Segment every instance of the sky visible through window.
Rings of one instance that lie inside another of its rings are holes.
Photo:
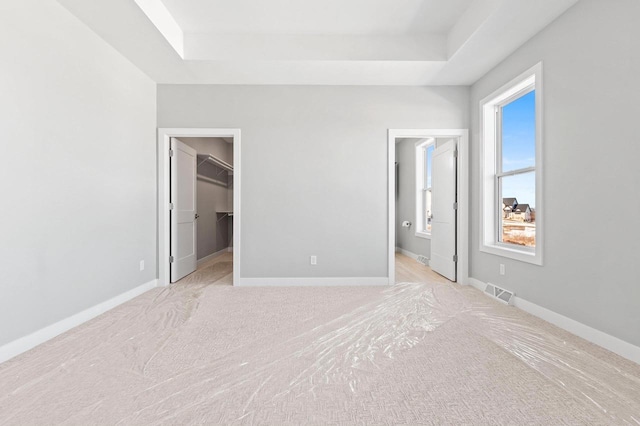
[[[502,107],[502,166],[503,172],[535,166],[535,90]],[[535,173],[531,172],[503,178],[502,187],[502,197],[517,198],[519,204],[528,204],[535,209]]]
[[[432,185],[432,163],[433,153],[435,146],[431,145],[426,148],[426,183],[426,188],[430,188]]]

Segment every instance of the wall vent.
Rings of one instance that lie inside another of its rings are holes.
[[[427,257],[420,255],[418,256],[417,256],[416,260],[420,263],[424,264],[425,266],[429,266],[429,260]]]
[[[485,290],[486,294],[495,299],[508,305],[512,304],[514,293],[490,283],[487,283]]]

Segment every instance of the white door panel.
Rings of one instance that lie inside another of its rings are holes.
[[[173,153],[171,160],[171,192],[170,201],[173,205],[171,212],[171,255],[173,259],[171,266],[171,283],[175,282],[196,270],[197,263],[196,240],[196,195],[197,151],[172,137],[171,146]]]
[[[456,252],[456,210],[454,206],[456,201],[456,175],[457,171],[456,164],[456,140],[451,140],[435,149],[432,158],[432,207],[431,252],[430,267],[436,272],[452,281],[456,281],[456,263],[454,259]]]

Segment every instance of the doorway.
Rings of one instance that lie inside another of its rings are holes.
[[[390,283],[395,283],[395,256],[396,250],[429,266],[436,272],[450,280],[465,284],[468,280],[468,266],[467,261],[468,243],[468,131],[464,129],[390,129],[388,139],[389,181],[389,267]]]
[[[174,283],[197,270],[208,276],[204,271],[211,271],[210,265],[214,259],[224,256],[224,264],[229,266],[228,274],[231,274],[233,213],[233,138],[173,137],[171,141],[170,170],[171,189],[170,194],[170,282]]]
[[[159,129],[158,150],[158,225],[159,245],[158,256],[159,284],[165,286],[177,281],[222,255],[232,256],[233,284],[238,285],[240,274],[240,234],[241,142],[239,129]]]

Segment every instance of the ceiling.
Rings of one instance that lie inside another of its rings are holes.
[[[470,4],[472,0],[308,0],[231,0],[160,0],[183,31],[189,33],[196,32],[222,34],[294,34],[317,35],[397,35],[409,33],[447,33]]]
[[[579,0],[251,0],[57,0],[66,8],[159,84],[297,84],[320,85],[470,85]]]

